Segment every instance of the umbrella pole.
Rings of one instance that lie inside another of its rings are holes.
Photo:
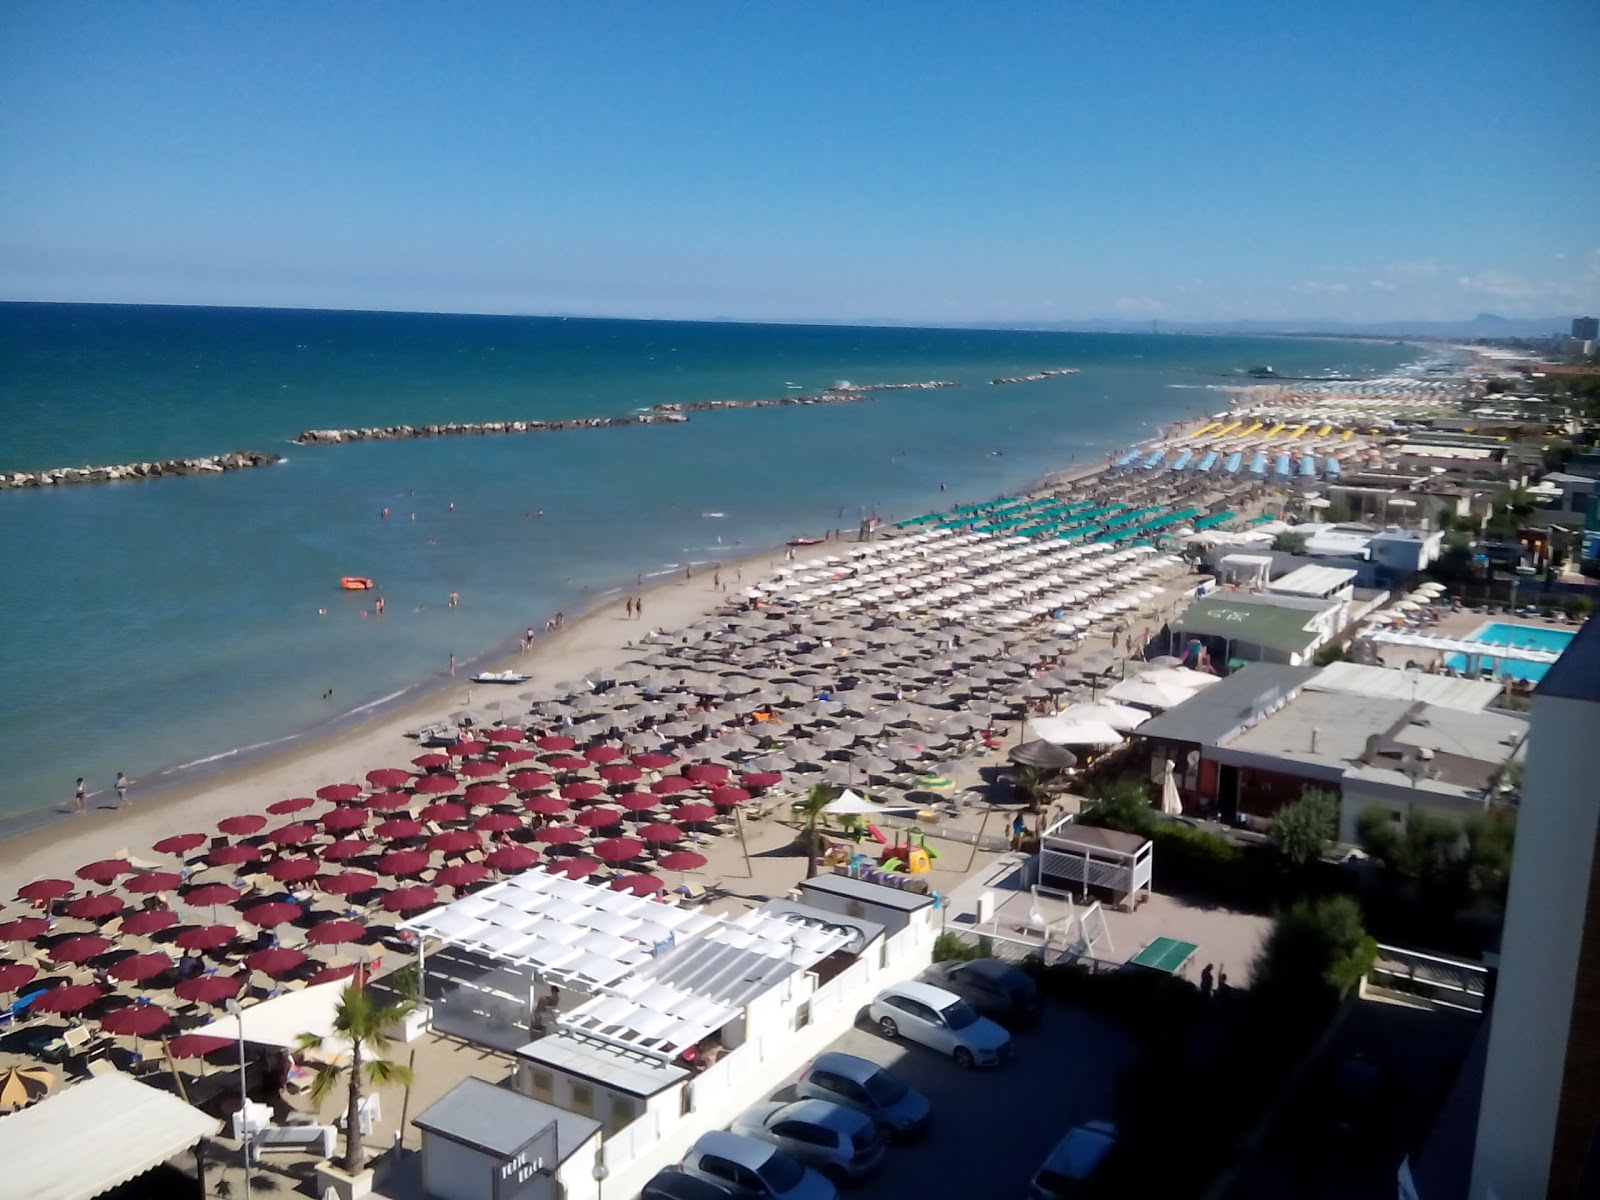
[[[736,822],[736,827],[747,871],[747,877],[753,879],[753,869],[750,862],[749,853],[742,818],[742,812],[737,803],[734,807]]]
[[[980,823],[979,829],[974,841],[972,850],[964,873],[970,872],[974,866],[975,860],[989,817],[993,810],[992,800],[987,806]]]
[[[170,1070],[174,1078],[177,1089],[181,1099],[187,1104],[189,1100],[185,1084],[175,1062],[170,1055],[170,1048],[166,1038],[161,1038],[163,1052]]]

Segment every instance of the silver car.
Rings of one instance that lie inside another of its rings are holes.
[[[886,1152],[874,1121],[863,1113],[821,1100],[805,1099],[787,1103],[771,1102],[754,1105],[732,1124],[732,1131],[773,1143],[837,1184],[861,1180],[875,1171],[882,1163]]]
[[[932,1107],[926,1097],[910,1088],[893,1072],[867,1059],[836,1051],[822,1054],[803,1072],[795,1086],[797,1095],[831,1102],[863,1113],[875,1121],[882,1136],[890,1140],[911,1139],[925,1132],[931,1121]]]
[[[952,993],[923,982],[909,981],[883,989],[868,1007],[869,1015],[884,1036],[892,1039],[902,1036],[949,1055],[961,1067],[998,1066],[1009,1058],[1011,1038],[1008,1032],[996,1023],[979,1015],[968,1003]]]
[[[1030,1200],[1067,1200],[1079,1194],[1117,1145],[1117,1129],[1113,1124],[1103,1121],[1094,1121],[1076,1127],[1068,1132],[1052,1151],[1033,1177],[1028,1194]]]
[[[837,1200],[837,1191],[833,1183],[808,1168],[792,1155],[767,1142],[743,1135],[724,1131],[714,1131],[701,1135],[679,1166],[684,1173],[721,1184],[735,1196],[749,1200]]]

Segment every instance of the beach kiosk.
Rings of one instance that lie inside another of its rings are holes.
[[[436,1200],[553,1200],[594,1194],[593,1169],[601,1123],[478,1078],[468,1077],[412,1121],[421,1133],[422,1192]]]

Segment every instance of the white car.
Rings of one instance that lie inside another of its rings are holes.
[[[953,993],[923,982],[909,981],[883,989],[868,1007],[869,1016],[884,1036],[892,1039],[903,1037],[950,1055],[959,1067],[998,1066],[1009,1058],[1011,1038],[1008,1032],[998,1024],[981,1016],[964,1000]]]

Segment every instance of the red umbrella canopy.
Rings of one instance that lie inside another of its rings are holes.
[[[279,845],[302,845],[314,839],[318,832],[317,827],[309,823],[298,823],[280,827],[267,834],[267,839]]]
[[[663,889],[663,882],[657,877],[646,874],[617,876],[609,882],[612,890],[640,896],[655,894]]]
[[[164,838],[154,844],[152,849],[159,853],[181,855],[202,845],[207,841],[207,835],[200,833],[181,833]]]
[[[572,858],[553,863],[546,868],[549,873],[563,876],[576,880],[585,878],[599,868],[600,864],[593,859],[583,858]]]
[[[253,952],[244,959],[245,966],[275,979],[285,976],[307,960],[307,955],[296,949],[285,947],[272,947]]]
[[[299,905],[284,901],[273,901],[253,906],[242,913],[243,919],[250,924],[265,928],[274,927],[292,922],[302,915],[302,910]]]
[[[666,795],[692,792],[696,786],[693,781],[683,776],[666,776],[656,780],[651,785],[651,791],[659,795]]]
[[[136,875],[124,881],[122,886],[125,891],[139,893],[156,893],[173,890],[181,884],[183,878],[178,872],[152,871]]]
[[[623,756],[623,751],[615,746],[605,745],[591,746],[583,752],[583,756],[590,762],[599,765],[614,762]]]
[[[242,890],[231,885],[220,883],[212,883],[199,886],[189,890],[183,897],[186,903],[197,906],[208,906],[234,903],[242,896]]]
[[[311,929],[307,935],[307,941],[312,944],[325,945],[343,944],[359,940],[366,931],[364,924],[354,920],[334,920],[325,922]]]
[[[437,905],[438,899],[435,888],[427,886],[412,886],[394,890],[385,895],[381,903],[385,910],[391,912],[405,912]]]
[[[527,734],[522,729],[510,727],[502,727],[491,730],[487,736],[490,741],[498,743],[518,743],[525,740]]]
[[[673,755],[657,752],[645,752],[631,756],[631,761],[634,765],[647,770],[659,770],[673,765],[676,760]]]
[[[38,879],[19,888],[17,894],[20,898],[32,901],[49,901],[58,899],[70,893],[76,887],[71,881],[58,879]]]
[[[578,824],[590,828],[601,828],[618,823],[622,818],[622,814],[614,809],[599,807],[586,810],[578,814],[574,819]]]
[[[446,749],[448,754],[456,758],[463,758],[485,753],[490,748],[487,743],[475,740],[463,740],[455,743]]]
[[[353,783],[335,783],[318,789],[315,795],[324,800],[338,802],[352,800],[359,796],[363,790],[360,785]]]
[[[714,763],[698,763],[687,766],[683,771],[683,776],[699,783],[721,784],[730,776],[730,769],[726,766]]]
[[[481,844],[481,836],[472,830],[456,829],[442,832],[431,837],[427,844],[429,849],[447,854],[455,854],[478,848]]]
[[[456,888],[464,887],[479,881],[487,876],[489,868],[485,863],[470,863],[464,862],[446,866],[436,873],[434,881],[435,885]]]
[[[0,940],[11,942],[29,940],[45,934],[50,928],[49,920],[42,917],[23,917],[0,923]]]
[[[643,775],[641,769],[636,766],[625,764],[613,764],[601,768],[598,773],[601,778],[610,782],[635,782]]]
[[[637,839],[625,837],[615,837],[598,842],[593,848],[593,854],[602,861],[612,863],[625,861],[641,854],[645,848],[645,843]]]
[[[536,752],[525,747],[514,747],[496,751],[493,756],[500,763],[509,765],[530,760],[536,757]]]
[[[235,1039],[191,1033],[181,1034],[167,1042],[166,1047],[169,1056],[175,1058],[194,1058],[237,1046]]]
[[[476,805],[491,806],[502,802],[511,794],[510,789],[496,784],[485,784],[481,783],[470,786],[465,792],[464,799],[468,805]]]
[[[409,807],[416,800],[410,793],[396,791],[387,791],[372,794],[365,798],[364,806],[371,811],[384,812],[395,811]]]
[[[575,748],[576,743],[572,738],[560,735],[550,735],[534,738],[534,744],[540,749],[546,751],[569,751]]]
[[[683,836],[683,832],[677,825],[665,823],[652,823],[637,827],[635,831],[638,837],[649,843],[656,844],[665,844],[680,840]]]
[[[563,771],[577,771],[587,769],[590,765],[587,760],[579,756],[568,754],[559,754],[549,757],[546,761],[546,765],[553,769]]]
[[[107,969],[108,976],[121,981],[138,982],[153,978],[173,968],[174,962],[168,955],[160,953],[146,953],[133,955],[120,960]]]
[[[706,803],[692,802],[680,806],[672,811],[670,815],[675,821],[692,823],[711,820],[717,815],[714,806]]]
[[[132,935],[148,935],[160,931],[178,923],[177,914],[170,909],[164,908],[138,910],[123,917],[120,926],[121,932]]]
[[[742,786],[749,788],[763,788],[777,785],[783,780],[780,772],[753,772],[742,775],[740,781]]]
[[[448,766],[450,760],[448,755],[437,752],[430,752],[418,756],[411,760],[414,766],[424,770]]]
[[[695,870],[704,867],[708,861],[706,857],[698,852],[679,850],[666,854],[657,860],[657,865],[666,870],[679,871]]]
[[[613,801],[628,812],[636,813],[651,810],[658,806],[660,799],[652,793],[644,792],[632,792],[617,798]]]
[[[482,832],[489,833],[504,832],[521,827],[522,819],[514,813],[492,812],[479,817],[473,824],[473,829]]]
[[[418,849],[387,852],[379,858],[378,867],[384,873],[397,876],[411,874],[426,869],[430,856],[428,852]]]
[[[536,790],[550,785],[553,781],[551,776],[536,770],[523,770],[515,773],[509,777],[509,783],[515,788],[523,791]]]
[[[101,883],[109,883],[120,875],[133,872],[135,868],[125,859],[105,859],[85,865],[76,872],[78,878]]]
[[[546,826],[535,833],[535,840],[549,845],[566,844],[572,844],[582,841],[586,835],[586,830],[575,825]]]
[[[52,989],[41,994],[32,1002],[31,1009],[36,1012],[77,1013],[104,996],[104,989],[94,984],[75,984]]]
[[[257,814],[241,814],[219,821],[217,828],[223,833],[236,836],[247,836],[257,833],[267,825],[267,817]]]
[[[605,789],[602,784],[591,781],[584,781],[565,785],[560,790],[561,797],[570,801],[585,801],[604,794]]]
[[[727,806],[739,803],[750,799],[752,795],[744,789],[736,787],[718,787],[711,790],[708,795],[708,799],[715,805]]]
[[[62,910],[66,915],[81,919],[96,920],[116,915],[124,910],[125,904],[120,898],[108,893],[102,893],[83,897],[67,902]]]
[[[222,846],[206,856],[206,861],[214,865],[235,865],[257,861],[262,857],[259,847],[242,843]]]
[[[37,974],[38,968],[32,964],[22,963],[0,963],[0,992],[14,992],[31,981]]]
[[[326,967],[312,976],[308,981],[308,986],[312,986],[350,979],[355,975],[357,968],[355,964]]]
[[[419,794],[444,794],[454,791],[458,785],[456,778],[451,774],[441,773],[421,776],[416,778],[413,790]]]
[[[366,839],[357,837],[338,840],[322,848],[320,855],[323,860],[341,861],[368,853],[373,844]]]
[[[336,808],[325,815],[322,819],[323,828],[332,832],[346,832],[361,828],[365,825],[368,815],[363,809],[352,807]]]
[[[204,950],[213,949],[232,941],[238,936],[238,932],[234,926],[222,924],[196,926],[180,930],[173,939],[175,945],[181,949],[190,950]]]
[[[448,823],[463,820],[467,815],[467,810],[464,804],[449,801],[433,803],[423,808],[419,814],[419,819],[424,822]]]
[[[392,818],[377,825],[373,832],[379,836],[392,841],[420,836],[423,831],[422,823],[412,818]]]
[[[526,869],[538,861],[538,854],[528,847],[517,845],[498,847],[486,856],[487,865],[498,871],[518,871]]]
[[[313,806],[317,802],[313,799],[308,797],[296,797],[275,802],[267,806],[266,812],[273,815],[287,815],[302,811]]]
[[[237,996],[243,985],[243,980],[236,976],[212,975],[203,975],[178,982],[173,989],[176,995],[183,999],[212,1004]]]
[[[406,785],[411,777],[411,772],[401,768],[380,768],[367,772],[366,776],[367,782],[375,788],[388,789],[400,788]]]
[[[327,893],[341,895],[350,895],[371,890],[377,886],[378,880],[376,875],[369,873],[352,871],[323,877],[319,881],[319,887]]]
[[[85,934],[68,937],[57,943],[47,951],[48,957],[54,962],[80,963],[107,952],[113,945],[111,939],[97,934]]]
[[[266,873],[277,882],[287,883],[299,882],[309,878],[318,872],[320,864],[316,858],[286,859],[276,860],[267,867]]]
[[[116,1035],[141,1037],[150,1035],[170,1024],[170,1017],[166,1010],[154,1005],[135,1003],[106,1013],[99,1020],[100,1027],[107,1032]]]
[[[476,760],[471,762],[464,763],[460,768],[460,774],[465,777],[472,778],[484,778],[499,774],[503,768],[502,764],[493,761]]]
[[[551,816],[559,815],[567,811],[569,804],[558,796],[546,795],[537,795],[524,800],[523,805],[527,811],[542,815]]]

